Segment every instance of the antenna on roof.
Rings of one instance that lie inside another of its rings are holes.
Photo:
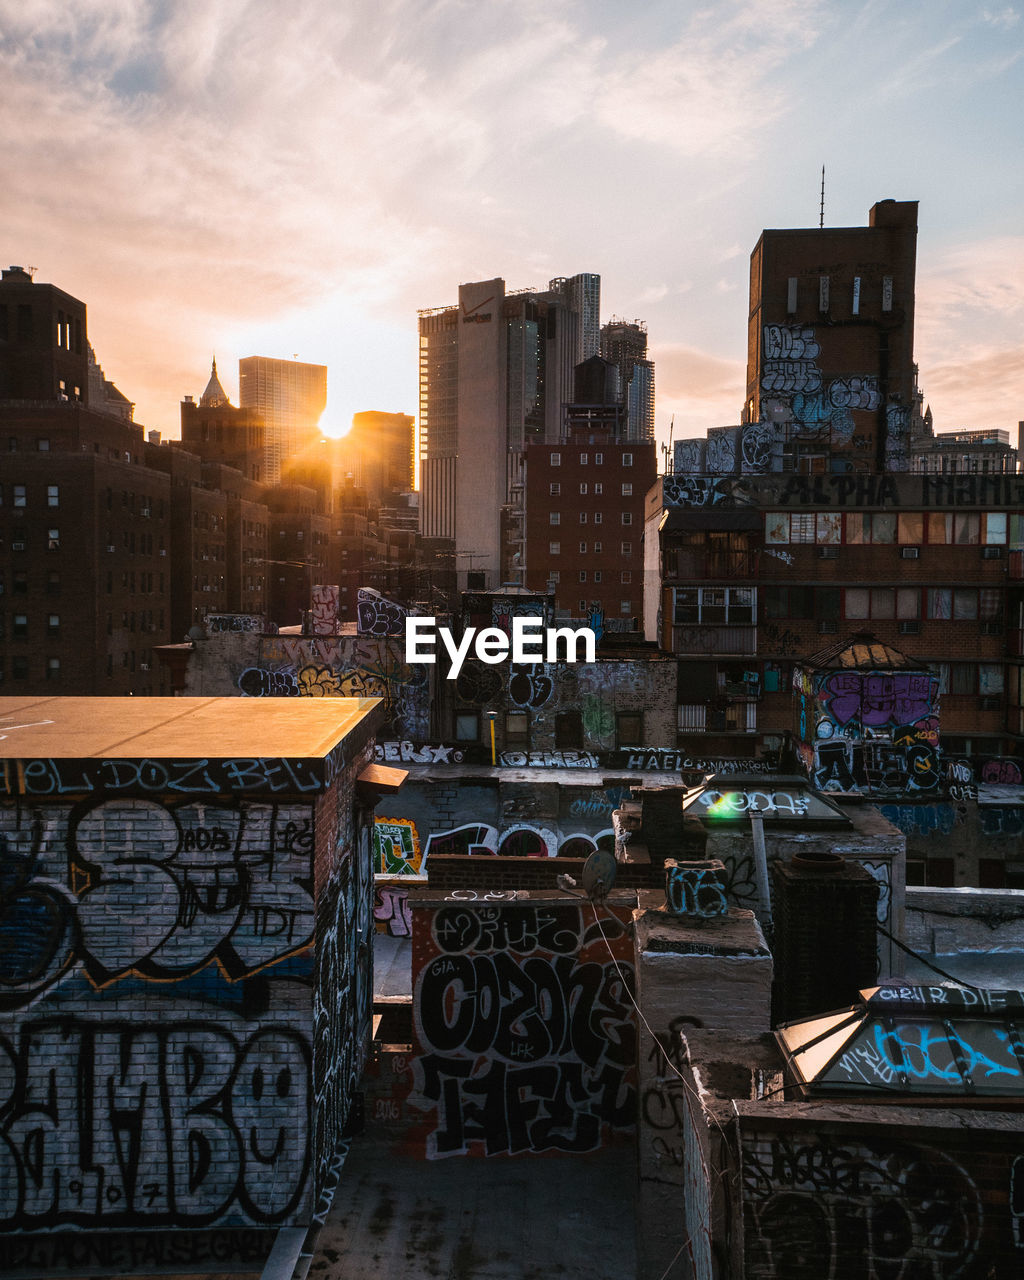
[[[820,211],[819,224],[819,229],[823,229],[824,225],[825,184],[825,167],[824,163],[822,167],[821,186]]]

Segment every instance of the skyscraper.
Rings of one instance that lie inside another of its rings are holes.
[[[319,419],[326,405],[327,366],[255,356],[239,360],[239,396],[241,409],[253,409],[263,418],[266,428],[266,462],[263,479],[274,485],[280,481],[282,469],[288,460],[319,439]]]
[[[515,578],[521,563],[523,504],[523,456],[530,440],[559,441],[563,429],[562,406],[573,399],[573,372],[582,352],[593,346],[598,332],[599,276],[587,274],[553,280],[548,290],[507,292],[502,278],[460,285],[458,305],[419,312],[420,362],[421,529],[425,535],[455,539],[459,563],[459,584],[492,587]]]
[[[600,355],[618,365],[622,400],[626,413],[625,437],[630,441],[651,442],[654,438],[654,406],[655,402],[654,363],[647,358],[647,333],[645,324],[638,320],[630,322],[616,317],[600,328]]]

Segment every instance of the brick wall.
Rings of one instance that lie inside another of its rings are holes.
[[[413,890],[413,1090],[409,1101],[424,1121],[410,1139],[425,1156],[568,1153],[593,1151],[634,1127],[636,1050],[634,1016],[625,983],[633,984],[632,944],[625,930],[637,895],[617,892],[600,911],[600,928],[590,906],[543,892],[516,901],[451,901],[431,890]]]
[[[846,1106],[845,1123],[829,1122],[824,1104],[794,1108],[794,1116],[768,1119],[766,1103],[756,1107],[763,1114],[748,1119],[741,1104],[740,1130],[744,1275],[748,1280],[835,1280],[845,1275],[957,1277],[970,1280],[1020,1276],[1024,1258],[1024,1216],[1021,1212],[1021,1180],[1024,1175],[1021,1116],[996,1113]]]
[[[352,820],[352,783],[365,749],[319,798],[283,794],[266,800],[181,794],[87,794],[0,802],[0,1008],[0,1232],[227,1226],[271,1227],[308,1222],[343,1122],[366,1045],[369,1016],[368,945],[371,883],[368,830]],[[115,762],[127,774],[139,762]]]

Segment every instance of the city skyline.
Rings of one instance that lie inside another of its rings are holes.
[[[1014,6],[910,3],[892,14],[881,5],[778,0],[700,8],[651,3],[626,17],[607,4],[495,4],[485,16],[455,5],[392,3],[382,15],[357,3],[336,14],[316,3],[294,16],[262,3],[238,13],[135,3],[61,10],[0,0],[0,108],[6,137],[3,263],[18,262],[88,304],[90,337],[107,375],[135,403],[138,422],[175,436],[180,398],[201,393],[213,351],[235,404],[237,359],[253,353],[329,366],[328,430],[364,408],[416,413],[416,310],[452,302],[455,282],[494,278],[540,288],[557,272],[596,271],[603,277],[603,315],[645,320],[658,369],[656,431],[662,441],[674,415],[676,438],[738,421],[743,399],[748,257],[763,227],[817,226],[821,163],[826,163],[825,227],[860,226],[877,199],[920,200],[916,351],[923,389],[938,429],[1013,427],[1020,417],[1024,280],[1018,136],[1024,27]]]

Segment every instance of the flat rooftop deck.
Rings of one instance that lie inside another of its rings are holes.
[[[147,758],[169,759],[202,756],[216,759],[262,757],[323,758],[381,703],[374,698],[212,698],[0,697],[0,758],[102,759]]]
[[[634,1212],[635,1154],[632,1145],[615,1146],[592,1156],[518,1159],[456,1158],[432,1162],[397,1155],[369,1129],[352,1143],[332,1208],[321,1231],[308,1273],[309,1280],[528,1280],[632,1280],[636,1273]]]

